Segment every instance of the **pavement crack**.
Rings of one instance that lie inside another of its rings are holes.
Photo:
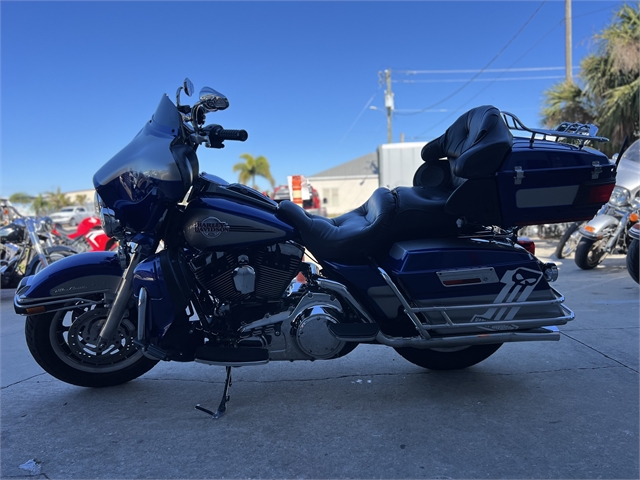
[[[579,340],[564,332],[561,332],[561,334],[582,345],[598,353],[608,359],[619,364],[620,365],[636,373],[640,373],[638,369],[632,367],[606,354],[591,346],[586,343]]]
[[[46,375],[46,373],[39,373],[41,374],[34,375],[25,379],[18,381],[2,387],[0,387],[0,390],[3,390],[9,388],[9,387],[17,385],[32,379],[41,376]]]

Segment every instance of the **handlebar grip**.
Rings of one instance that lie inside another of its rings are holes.
[[[214,129],[211,131],[210,138],[215,138],[219,140],[247,141],[248,135],[247,130],[229,130],[220,128],[218,129]]]

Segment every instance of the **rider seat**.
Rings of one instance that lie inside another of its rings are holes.
[[[319,258],[351,264],[360,263],[369,256],[387,250],[394,242],[422,238],[448,236],[458,232],[457,220],[463,216],[473,220],[489,221],[499,215],[499,200],[494,176],[511,147],[513,139],[506,125],[501,119],[499,110],[491,106],[482,106],[471,110],[459,118],[442,136],[426,145],[420,154],[425,163],[414,175],[414,187],[398,187],[392,190],[378,188],[362,207],[335,218],[327,218],[310,214],[292,202],[281,201],[276,215],[296,227],[308,249]]]

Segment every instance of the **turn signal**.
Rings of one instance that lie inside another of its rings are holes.
[[[629,220],[632,222],[634,222],[638,221],[639,217],[639,215],[638,214],[634,212],[629,216]]]
[[[593,226],[589,225],[588,225],[584,227],[584,230],[588,232],[593,233],[595,232],[595,228]]]

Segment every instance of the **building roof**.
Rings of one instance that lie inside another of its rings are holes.
[[[377,153],[375,151],[352,160],[310,176],[308,178],[333,177],[349,177],[376,176],[379,174]]]

